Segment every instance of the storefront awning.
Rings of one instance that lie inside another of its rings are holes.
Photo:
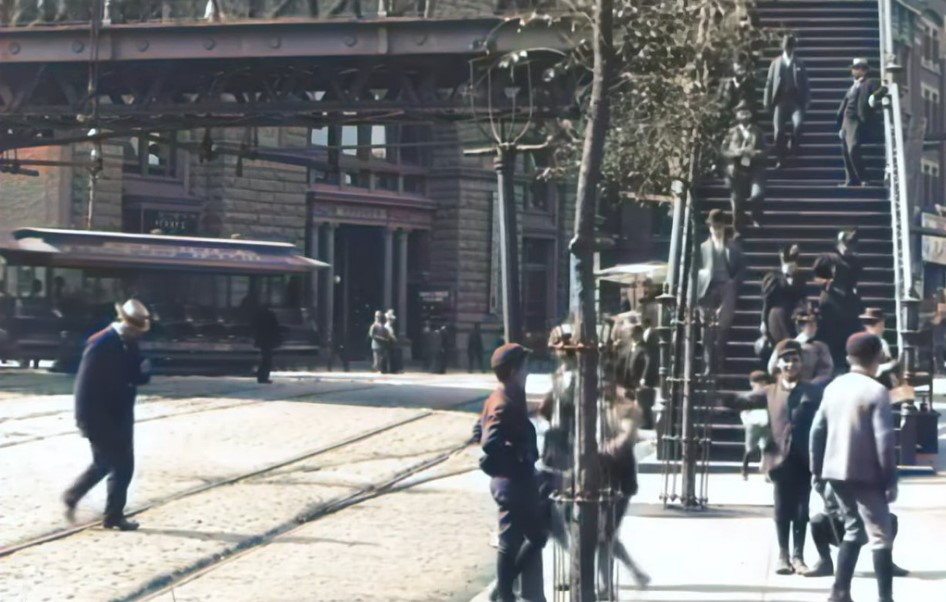
[[[12,240],[0,241],[0,253],[9,263],[69,268],[173,270],[179,271],[256,275],[274,275],[290,273],[303,273],[327,267],[328,264],[300,255],[294,245],[284,243],[206,238],[130,234],[94,231],[64,230],[36,228],[24,228],[14,231]]]
[[[644,263],[630,264],[623,264],[604,269],[599,271],[595,274],[597,279],[609,282],[628,285],[633,284],[647,278],[657,281],[662,281],[666,279],[668,266],[666,262],[653,261]]]

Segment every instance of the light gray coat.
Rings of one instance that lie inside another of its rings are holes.
[[[877,381],[863,374],[852,372],[835,379],[825,390],[823,398],[812,425],[809,442],[812,474],[823,479],[848,482],[888,489],[895,487],[897,480],[897,465],[895,447],[895,437],[890,399],[887,389]]]

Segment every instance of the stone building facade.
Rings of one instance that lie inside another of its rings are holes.
[[[307,302],[316,308],[322,332],[344,342],[358,357],[366,351],[366,332],[374,310],[396,310],[403,336],[420,342],[424,319],[456,329],[450,341],[459,364],[465,364],[466,334],[481,322],[487,347],[500,336],[502,321],[499,271],[496,174],[489,157],[464,157],[463,149],[485,145],[478,129],[470,125],[394,124],[335,125],[317,130],[297,127],[161,132],[135,139],[110,141],[102,146],[103,168],[91,192],[89,171],[80,166],[42,168],[40,177],[4,175],[0,181],[0,228],[7,231],[24,226],[87,228],[91,195],[91,229],[132,232],[251,239],[289,242],[333,266],[315,276]],[[572,234],[574,187],[535,180],[533,158],[521,156],[516,178],[523,302],[527,330],[536,345],[567,310],[567,242]],[[89,145],[29,150],[29,158],[81,163],[88,160]]]

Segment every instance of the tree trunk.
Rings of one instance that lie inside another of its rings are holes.
[[[613,0],[596,0],[594,24],[594,62],[592,88],[577,186],[575,234],[571,244],[575,287],[571,294],[571,309],[576,321],[577,344],[583,346],[578,352],[578,365],[576,413],[575,460],[577,475],[576,505],[571,524],[570,593],[574,602],[589,602],[595,600],[595,556],[598,538],[598,499],[600,488],[597,433],[598,411],[598,363],[599,359],[593,264],[594,254],[596,204],[601,164],[609,118],[609,103],[607,85],[610,79],[610,61],[612,53]]]

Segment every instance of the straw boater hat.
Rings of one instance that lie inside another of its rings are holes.
[[[118,320],[125,325],[129,326],[143,333],[149,331],[151,324],[151,315],[147,308],[139,301],[135,299],[129,299],[123,304],[115,304]]]
[[[869,63],[867,59],[861,57],[857,57],[852,60],[852,68],[858,68],[869,69]]]

